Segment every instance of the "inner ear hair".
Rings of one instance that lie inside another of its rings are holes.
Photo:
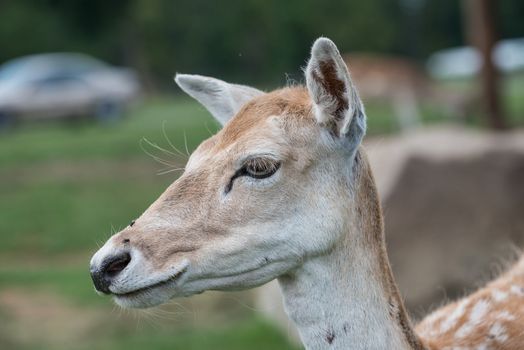
[[[338,121],[342,120],[349,108],[349,102],[347,98],[348,91],[347,93],[345,82],[338,77],[336,63],[332,58],[319,62],[318,69],[313,69],[311,73],[314,80],[321,85],[327,94],[327,96],[322,96],[321,100],[329,98],[331,103],[326,104],[326,101],[315,101],[317,103],[325,104],[326,111]],[[332,104],[331,108],[327,107]],[[321,75],[319,77],[319,70]]]
[[[332,41],[326,38],[319,38],[314,42],[311,52],[311,56],[306,71],[306,81],[308,90],[313,103],[315,117],[318,123],[328,129],[330,133],[339,137],[362,133],[365,128],[365,117],[362,104],[355,88],[352,82],[348,68],[341,56],[337,47]],[[358,127],[358,132],[354,132],[349,129],[357,125]],[[363,119],[358,121],[358,123],[352,123],[354,118]]]

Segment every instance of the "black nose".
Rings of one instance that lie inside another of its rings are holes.
[[[100,267],[96,268],[92,268],[90,272],[94,284],[96,289],[97,290],[106,294],[110,294],[109,286],[110,286],[112,281],[120,272],[124,270],[131,260],[130,254],[126,252],[113,256],[106,258],[102,263]]]

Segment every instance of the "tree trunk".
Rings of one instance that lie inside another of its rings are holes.
[[[494,49],[497,39],[495,25],[495,12],[496,8],[494,0],[463,0],[463,12],[465,20],[467,37],[472,46],[476,47],[481,55],[482,59],[482,65],[480,79],[482,94],[482,99],[489,126],[494,129],[503,129],[507,126],[505,121],[502,103],[500,97],[500,78],[498,70],[493,61],[492,53]]]

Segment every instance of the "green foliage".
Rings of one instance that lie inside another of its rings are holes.
[[[197,72],[250,83],[258,82],[272,84],[283,82],[285,72],[290,78],[301,80],[299,69],[303,66],[312,40],[321,35],[328,36],[335,40],[343,51],[369,51],[407,54],[420,60],[437,49],[464,44],[460,2],[453,0],[370,0],[364,1],[322,0],[229,0],[219,1],[197,0],[120,0],[114,1],[92,0],[19,0],[0,2],[0,62],[21,55],[44,51],[83,51],[115,63],[133,66],[140,72],[146,83],[154,83],[162,87],[172,87],[171,78],[175,72]],[[503,37],[524,36],[522,21],[524,7],[519,0],[498,1],[500,27]]]

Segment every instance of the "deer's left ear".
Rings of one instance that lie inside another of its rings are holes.
[[[246,103],[258,96],[263,94],[263,92],[254,88],[246,86],[228,83],[218,79],[199,75],[177,74],[175,80],[182,90],[198,101],[223,125],[227,123],[241,108]]]
[[[308,91],[313,102],[315,116],[318,122],[327,128],[335,135],[341,138],[349,138],[350,142],[359,144],[365,133],[366,125],[363,106],[356,89],[352,83],[348,69],[335,44],[327,38],[319,38],[314,42],[311,52],[311,56],[305,72]]]

